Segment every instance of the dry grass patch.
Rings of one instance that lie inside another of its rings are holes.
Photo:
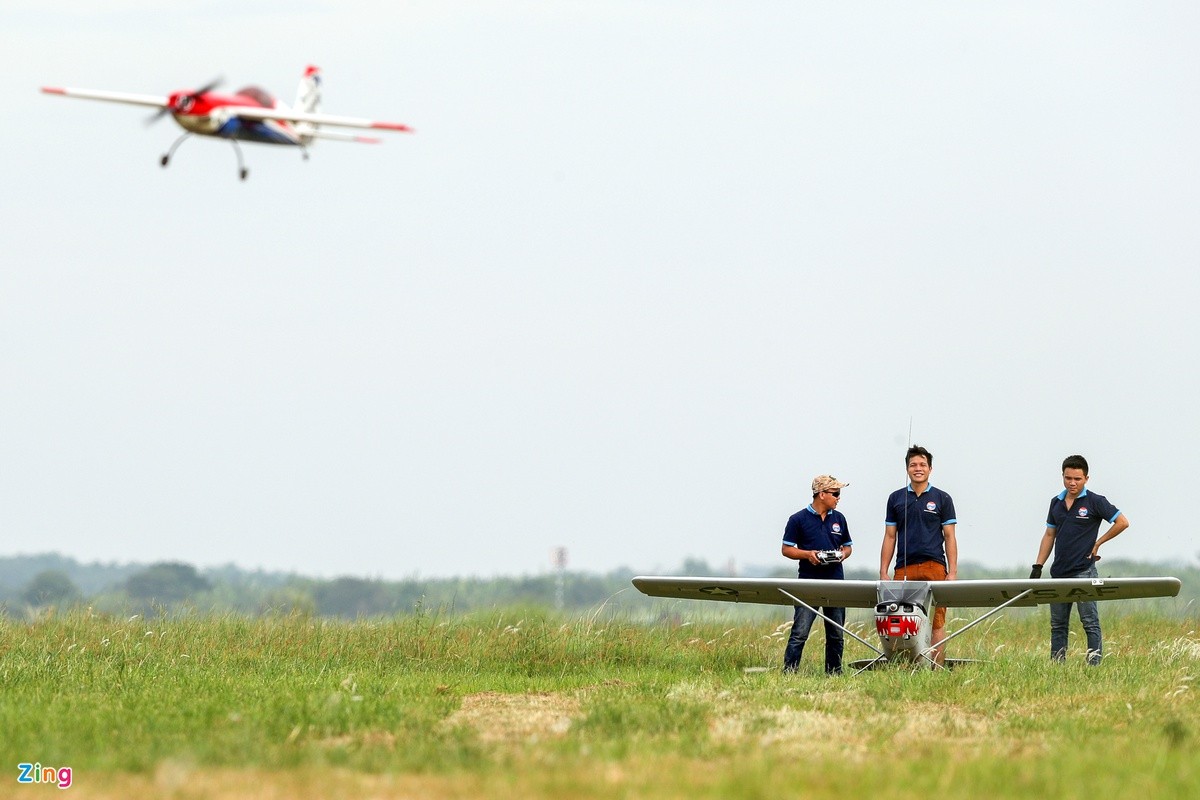
[[[991,737],[996,725],[996,720],[979,713],[967,711],[948,704],[928,703],[912,704],[904,718],[903,727],[892,737],[898,740],[951,739],[961,742]]]
[[[715,716],[709,726],[710,733],[715,741],[726,743],[743,743],[754,740],[761,747],[777,747],[798,752],[812,752],[826,747],[840,752],[865,744],[848,726],[848,719],[820,711],[785,708],[752,711]]]
[[[388,731],[371,730],[359,732],[354,734],[347,734],[322,738],[315,741],[316,746],[327,748],[360,748],[379,747],[389,749],[395,749],[397,738],[395,734]]]
[[[581,703],[577,697],[565,693],[545,692],[514,694],[483,692],[464,697],[461,706],[445,720],[445,725],[470,727],[484,742],[534,742],[546,738],[558,738],[566,735],[573,721],[581,716]]]
[[[997,732],[999,721],[986,715],[939,703],[914,703],[901,713],[867,712],[863,709],[866,699],[853,696],[832,695],[813,702],[814,708],[796,708],[789,705],[773,709],[741,709],[732,704],[725,705],[713,717],[708,729],[714,741],[733,744],[753,741],[760,747],[782,750],[786,753],[823,753],[863,761],[872,757],[878,747],[888,742],[919,747],[939,748],[950,746],[960,753],[977,750],[982,753],[1001,745],[1009,746]]]

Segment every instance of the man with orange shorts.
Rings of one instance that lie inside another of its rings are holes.
[[[931,485],[928,480],[932,469],[932,454],[925,448],[913,444],[906,453],[906,467],[910,482],[907,487],[894,492],[888,497],[885,521],[885,532],[881,549],[880,580],[888,580],[888,567],[895,555],[895,568],[892,580],[911,580],[930,581],[953,580],[957,579],[957,546],[955,533],[956,517],[953,501],[949,494]],[[946,607],[938,607],[934,613],[931,642],[937,664],[944,664],[944,650]]]

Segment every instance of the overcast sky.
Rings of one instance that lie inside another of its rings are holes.
[[[561,545],[572,569],[659,572],[694,556],[724,568],[777,563],[785,519],[809,502],[812,476],[829,472],[850,483],[842,501],[857,547],[850,565],[877,566],[886,494],[904,484],[903,454],[910,437],[935,453],[933,481],[956,499],[961,560],[1017,570],[1033,561],[1064,456],[1079,451],[1091,460],[1091,490],[1109,496],[1132,522],[1103,555],[1194,562],[1200,550],[1186,504],[1199,443],[1198,400],[1200,6],[1192,2],[509,2],[6,0],[0,10],[3,121],[0,151],[0,554],[55,551],[86,561],[160,561],[386,577],[544,573]],[[228,142],[192,138],[164,171],[157,161],[180,131],[170,118],[146,128],[147,109],[41,95],[43,84],[161,94],[225,76],[225,90],[257,83],[289,102],[307,64],[323,67],[325,112],[406,122],[418,130],[373,147],[322,141],[306,163],[295,149],[244,145],[250,179],[240,184]]]

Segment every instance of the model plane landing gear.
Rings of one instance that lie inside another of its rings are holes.
[[[169,149],[167,153],[161,156],[160,161],[161,166],[165,168],[169,165],[170,161],[176,150],[193,133],[189,132],[179,137],[172,145]],[[249,172],[245,165],[241,150],[237,142],[231,139],[230,142],[234,148],[238,164],[238,173],[240,181],[244,181],[247,179]]]
[[[174,152],[182,143],[184,141],[192,135],[189,131],[176,139],[176,140],[169,149],[167,153],[161,156],[160,163],[163,168],[167,167]]]
[[[240,181],[246,181],[248,174],[248,170],[244,165],[244,163],[241,150],[236,140],[230,139],[229,141],[233,146],[237,156]]]

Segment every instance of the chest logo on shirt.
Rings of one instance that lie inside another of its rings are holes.
[[[841,533],[841,528],[840,523],[834,523],[831,527],[832,533],[837,534]]]
[[[928,501],[924,509],[928,512],[935,512],[937,507],[935,501]]]
[[[1088,511],[1087,507],[1080,507],[1078,511],[1078,518],[1085,519],[1088,515]]]

